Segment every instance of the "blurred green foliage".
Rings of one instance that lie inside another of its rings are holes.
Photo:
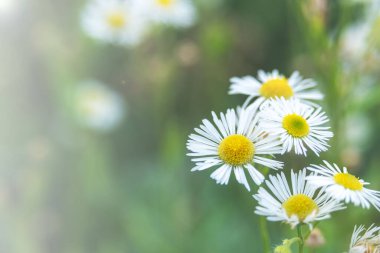
[[[241,104],[245,97],[227,95],[230,76],[255,75],[258,69],[271,70],[275,68],[286,74],[298,69],[303,76],[316,79],[326,96],[323,105],[329,114],[335,135],[331,142],[332,148],[321,158],[344,164],[371,183],[372,188],[380,189],[380,135],[376,134],[380,126],[379,39],[380,20],[366,24],[372,31],[365,53],[354,59],[342,48],[344,31],[355,23],[369,19],[368,7],[373,1],[281,0],[197,0],[199,19],[195,27],[185,30],[157,27],[139,47],[132,49],[98,43],[84,36],[79,25],[79,15],[85,1],[14,0],[19,4],[13,16],[0,20],[0,85],[1,89],[0,112],[2,119],[0,130],[0,252],[15,253],[55,253],[224,252],[262,252],[258,217],[253,213],[255,202],[234,180],[226,187],[217,185],[208,177],[211,172],[190,173],[191,164],[185,150],[187,136],[212,110],[221,111]],[[78,83],[89,78],[103,81],[124,97],[128,106],[128,115],[119,127],[110,133],[101,133],[79,127],[72,114],[70,94]],[[334,214],[333,218],[322,223],[320,227],[328,243],[317,252],[334,253],[347,250],[354,224],[380,223],[379,215],[374,209],[366,210],[350,206],[347,210]],[[272,246],[279,245],[282,239],[294,237],[297,233],[284,224],[269,223]],[[302,168],[305,164],[322,160],[312,155],[306,159],[288,155],[285,170]]]

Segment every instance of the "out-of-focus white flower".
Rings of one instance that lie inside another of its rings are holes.
[[[88,5],[84,8],[81,19],[83,30],[90,36],[94,38],[105,42],[131,46],[138,44],[141,40],[147,27],[147,22],[140,10],[135,2],[126,0],[122,1],[118,0],[95,0],[88,2]]]
[[[353,146],[357,146],[362,147],[366,145],[369,141],[371,129],[371,123],[369,118],[362,114],[356,113],[351,113],[347,115],[345,127],[345,135],[349,137],[347,141]]]
[[[359,226],[359,227],[355,226],[351,239],[349,253],[380,253],[380,227],[379,227],[372,225],[366,230],[364,226],[363,225]]]
[[[139,5],[141,9],[150,20],[157,23],[161,23],[178,27],[186,27],[191,26],[194,22],[196,18],[196,13],[195,8],[191,0],[139,0]]]
[[[87,127],[105,131],[110,130],[118,125],[123,117],[125,112],[125,106],[121,96],[106,86],[96,81],[89,81],[80,85],[77,89],[74,103],[77,117],[81,124]]]
[[[380,16],[379,14],[380,2],[379,0],[369,0],[361,1],[357,0],[357,2],[361,2],[367,5],[364,11],[363,19],[353,24],[347,28],[344,32],[342,36],[341,43],[341,53],[343,58],[354,62],[361,61],[367,56],[370,56],[373,52],[373,48],[370,42],[371,38],[371,33],[378,34],[378,30],[376,27],[376,22]],[[354,64],[354,67],[357,68],[357,64]]]
[[[370,31],[371,25],[365,22],[362,22],[355,24],[346,29],[342,36],[341,44],[341,53],[343,58],[348,59],[354,61],[358,61],[363,57],[367,50],[367,41]]]

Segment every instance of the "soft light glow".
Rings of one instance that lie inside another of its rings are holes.
[[[14,11],[19,1],[17,0],[0,0],[0,14],[8,14]]]
[[[84,83],[78,87],[76,105],[77,116],[81,123],[88,127],[100,130],[110,130],[119,124],[124,115],[124,105],[122,97],[117,93],[106,86],[94,81],[91,81]]]

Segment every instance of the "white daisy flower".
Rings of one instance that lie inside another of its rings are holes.
[[[283,172],[274,176],[269,176],[269,180],[264,181],[269,189],[270,189],[271,193],[262,187],[259,188],[258,193],[252,196],[259,202],[254,213],[259,215],[266,216],[269,221],[282,221],[288,223],[293,227],[297,226],[299,224],[308,224],[310,227],[313,222],[330,218],[330,213],[336,211],[346,208],[343,205],[325,194],[323,190],[316,192],[316,187],[314,187],[306,181],[306,168],[297,173],[291,172],[291,184],[290,187]]]
[[[294,148],[296,154],[302,154],[306,156],[307,148],[313,151],[317,156],[321,152],[327,150],[329,146],[327,142],[334,134],[328,130],[331,127],[323,126],[329,120],[323,111],[321,107],[314,108],[303,104],[298,100],[286,100],[282,98],[280,99],[270,100],[267,106],[260,112],[261,120],[261,126],[269,132],[279,136],[283,144],[283,148],[282,153],[289,152]]]
[[[117,93],[106,86],[96,81],[88,81],[81,84],[76,90],[74,103],[76,115],[81,124],[87,127],[105,131],[112,129],[120,123],[125,113],[125,106],[122,97]]]
[[[187,27],[191,26],[194,22],[196,17],[196,13],[195,8],[191,0],[146,0],[142,1],[139,1],[140,7],[152,21],[157,23],[161,23],[178,27]]]
[[[233,171],[238,182],[250,190],[245,174],[244,169],[246,169],[253,180],[258,185],[264,181],[264,176],[256,169],[255,164],[259,164],[272,169],[281,169],[284,163],[264,157],[270,155],[281,153],[281,144],[277,138],[269,135],[257,126],[258,118],[255,111],[251,110],[240,110],[237,114],[234,109],[229,109],[226,114],[221,113],[219,118],[213,111],[212,113],[214,126],[207,118],[203,120],[199,128],[195,128],[196,134],[191,134],[187,143],[187,148],[191,151],[188,155],[194,157],[192,160],[196,164],[191,171],[201,171],[215,166],[219,167],[210,176],[219,184],[228,184],[231,172]]]
[[[313,88],[317,85],[315,81],[311,79],[303,79],[300,75],[298,71],[296,71],[288,78],[282,75],[276,70],[267,73],[259,69],[258,74],[258,79],[251,76],[238,77],[234,77],[230,79],[231,84],[229,94],[243,94],[249,96],[245,102],[243,107],[245,107],[252,99],[257,98],[254,103],[259,105],[271,98],[281,97],[288,99],[294,98],[300,100],[304,103],[315,106],[316,104],[308,100],[321,100],[324,96],[318,91]]]
[[[94,0],[88,2],[88,5],[84,9],[81,17],[81,21],[83,29],[88,35],[94,38],[108,43],[112,43],[129,46],[133,46],[139,43],[143,36],[147,25],[146,21],[136,4],[131,1],[123,0]]]
[[[377,226],[371,225],[367,230],[363,225],[359,226],[359,227],[355,226],[351,239],[349,253],[380,253],[380,227],[375,227]]]
[[[309,176],[308,179],[309,182],[317,187],[324,187],[326,192],[334,198],[339,201],[345,201],[345,203],[352,203],[357,206],[368,209],[372,204],[380,212],[380,192],[375,190],[367,189],[365,186],[369,184],[363,180],[356,177],[348,172],[345,166],[342,171],[336,164],[332,165],[326,161],[324,161],[324,165],[312,165],[306,169],[318,173],[315,175]]]

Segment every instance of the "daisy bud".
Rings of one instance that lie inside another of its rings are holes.
[[[317,248],[323,246],[325,243],[325,239],[322,233],[319,228],[314,228],[311,232],[308,238],[305,242],[305,244],[309,247],[313,248]]]

